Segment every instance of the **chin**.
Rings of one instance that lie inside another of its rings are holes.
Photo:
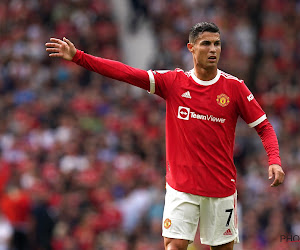
[[[210,65],[206,65],[204,68],[208,70],[213,70],[217,69],[217,64],[208,64]]]

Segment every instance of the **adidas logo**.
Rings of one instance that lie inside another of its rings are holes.
[[[189,91],[186,92],[181,95],[182,97],[191,99],[191,96]]]
[[[232,233],[230,229],[228,229],[222,234],[225,235],[232,235]]]

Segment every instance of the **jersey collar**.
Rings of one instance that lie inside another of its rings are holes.
[[[199,80],[201,79],[197,78],[194,72],[194,67],[191,71],[191,75],[194,81],[199,84],[202,85],[207,86],[211,85],[215,83],[219,80],[221,73],[221,72],[218,68],[217,70],[217,74],[215,78],[211,80],[207,81]]]

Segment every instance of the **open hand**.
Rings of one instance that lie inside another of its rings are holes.
[[[63,59],[71,61],[76,53],[76,49],[73,43],[66,38],[64,36],[63,40],[62,40],[55,38],[50,38],[50,40],[51,42],[45,44],[47,53],[48,52],[50,52],[49,55],[51,57],[56,57],[63,58]]]

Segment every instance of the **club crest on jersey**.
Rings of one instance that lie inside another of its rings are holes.
[[[222,93],[223,94],[218,95],[216,100],[219,105],[223,107],[227,106],[229,104],[230,100],[230,99],[227,95]]]
[[[167,218],[168,219],[165,219],[164,223],[164,227],[167,229],[169,229],[171,225],[171,220]]]

